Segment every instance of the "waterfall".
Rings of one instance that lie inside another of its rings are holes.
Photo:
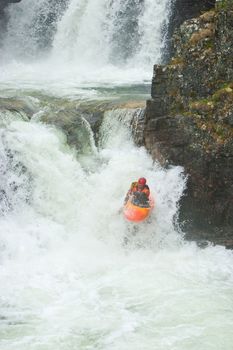
[[[8,13],[9,21],[1,52],[5,59],[17,58],[19,60],[28,60],[37,59],[44,55],[52,42],[56,31],[56,24],[66,7],[67,1],[55,0],[24,0],[18,4],[11,4],[8,8]]]
[[[169,166],[165,168],[154,162],[144,148],[135,146],[134,139],[139,143],[144,111],[140,103],[147,93],[146,83],[152,79],[152,64],[160,61],[166,24],[169,17],[170,0],[24,0],[8,7],[8,25],[1,48],[0,95],[6,98],[0,108],[0,350],[155,350],[231,350],[233,341],[232,324],[233,254],[222,247],[208,245],[202,250],[193,242],[184,241],[183,234],[176,221],[180,199],[187,183],[181,167]],[[132,182],[145,176],[156,205],[147,221],[137,224],[125,220],[122,211],[125,196]],[[88,122],[92,117],[96,128],[96,141]]]
[[[79,62],[88,62],[96,64],[101,64],[112,63],[118,65],[130,63],[147,65],[151,65],[159,59],[161,46],[162,36],[161,29],[168,19],[169,1],[137,0],[120,0],[116,1],[96,0],[88,1],[72,0],[65,14],[58,25],[58,29],[54,41],[54,50],[56,54],[64,55],[73,61],[74,57]]]
[[[110,82],[119,81],[125,83],[152,79],[152,65],[161,60],[161,50],[163,46],[165,31],[170,15],[171,0],[79,0],[61,1],[55,0],[51,1],[45,0],[25,0],[17,4],[12,4],[8,9],[9,22],[1,50],[2,62],[6,65],[4,80],[18,79],[23,80],[55,80],[70,81],[76,77],[76,82],[99,81]]]
[[[122,135],[124,135],[125,142],[129,142],[126,140],[132,140],[137,144],[142,143],[142,137],[144,118],[144,109],[139,108],[133,109],[121,108],[123,109],[117,109],[106,112],[105,115],[104,122],[101,128],[100,133],[100,138],[101,146],[105,145],[109,143],[109,137],[110,139],[110,143],[116,147],[122,145]],[[119,138],[119,134],[121,135]]]
[[[196,349],[196,344],[202,344],[202,349],[218,350],[221,343],[225,349],[232,349],[232,313],[228,311],[232,301],[233,254],[222,247],[210,247],[201,250],[194,244],[184,242],[174,223],[178,202],[186,183],[180,167],[164,169],[152,161],[144,148],[136,148],[131,138],[130,126],[138,112],[125,109],[106,112],[100,133],[100,142],[96,155],[96,167],[89,173],[81,164],[74,151],[68,147],[63,133],[55,128],[35,121],[9,120],[1,127],[0,140],[1,171],[0,186],[6,188],[7,200],[12,203],[10,210],[2,210],[0,214],[0,275],[1,287],[0,310],[0,346],[2,350],[45,349],[56,350],[77,349],[132,350],[144,348],[149,350],[156,349]],[[146,177],[155,201],[155,208],[149,221],[136,226],[124,220],[121,210],[124,197],[131,182],[142,175]],[[4,209],[6,203],[0,200],[0,207]],[[18,189],[11,187],[12,178]],[[130,239],[126,245],[124,240],[126,236]]]

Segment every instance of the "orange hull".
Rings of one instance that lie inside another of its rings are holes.
[[[149,208],[145,208],[139,207],[131,203],[130,200],[126,203],[123,210],[124,216],[128,221],[135,222],[141,222],[145,220],[150,214],[154,206],[154,202],[153,199],[150,199],[150,206]]]

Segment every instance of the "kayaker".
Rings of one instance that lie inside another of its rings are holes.
[[[130,187],[129,191],[128,191],[124,202],[126,203],[130,198],[131,196],[131,202],[136,205],[145,207],[149,206],[149,201],[150,191],[149,186],[145,183],[147,183],[147,180],[143,177],[141,178],[139,178],[138,181],[133,182]]]

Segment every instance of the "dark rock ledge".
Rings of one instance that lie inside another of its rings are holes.
[[[152,86],[152,98],[147,103],[144,136],[145,145],[154,159],[158,159],[163,164],[183,165],[188,178],[186,192],[180,203],[180,218],[189,239],[208,240],[233,248],[233,59],[233,0],[223,0],[218,2],[212,10],[203,13],[200,17],[188,20],[182,24],[173,36],[173,48],[174,56],[166,66],[155,65]]]

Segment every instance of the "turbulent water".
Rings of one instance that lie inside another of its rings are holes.
[[[169,1],[143,0],[89,0],[52,1],[44,0],[22,0],[21,4],[12,4],[8,9],[9,22],[1,48],[0,96],[17,96],[38,111],[29,121],[25,113],[0,109],[0,350],[142,350],[231,350],[233,341],[232,329],[233,325],[233,253],[219,246],[201,249],[194,243],[185,242],[177,222],[178,204],[184,190],[186,180],[180,167],[162,168],[151,160],[145,149],[136,147],[133,141],[131,126],[136,126],[141,113],[139,109],[109,109],[105,112],[96,143],[84,114],[80,116],[86,137],[79,149],[68,146],[65,134],[53,126],[40,122],[47,113],[55,113],[55,108],[67,111],[68,101],[77,107],[81,100],[109,100],[118,98],[124,101],[146,97],[147,85],[142,84],[151,77],[152,64],[160,60],[164,36],[164,26],[169,16]],[[131,181],[141,176],[146,176],[156,205],[149,220],[139,225],[126,222],[122,214],[122,203]],[[61,98],[53,101],[52,96],[66,96],[66,100]]]
[[[1,245],[0,275],[1,283],[0,312],[0,350],[18,349],[173,349],[232,349],[233,306],[232,289],[233,282],[232,253],[220,247],[197,248],[195,244],[184,243],[174,224],[174,216],[177,210],[177,202],[184,188],[184,180],[181,168],[162,169],[157,165],[153,165],[145,150],[136,148],[130,138],[130,129],[117,118],[113,119],[112,113],[107,113],[101,131],[101,146],[88,159],[92,166],[83,166],[66,144],[64,135],[53,128],[36,123],[13,120],[1,133],[1,186],[4,185],[7,199],[2,206],[0,239]],[[124,221],[120,210],[129,182],[142,174],[147,177],[156,203],[156,208],[149,221],[137,226]]]

